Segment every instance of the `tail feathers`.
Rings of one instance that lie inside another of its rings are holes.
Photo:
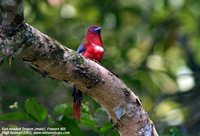
[[[79,120],[81,116],[82,103],[83,97],[83,93],[75,87],[74,88],[72,96],[74,97],[73,103],[74,101],[73,108],[73,115],[75,119]]]
[[[74,103],[74,107],[73,111],[74,109],[73,113],[73,117],[78,120],[80,120],[81,114],[81,105],[79,105],[76,103]]]

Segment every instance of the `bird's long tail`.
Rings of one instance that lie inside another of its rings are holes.
[[[75,119],[79,120],[81,116],[82,102],[83,98],[83,94],[80,90],[75,87],[74,87],[72,96],[74,97],[73,102],[74,103],[73,106],[73,115]]]

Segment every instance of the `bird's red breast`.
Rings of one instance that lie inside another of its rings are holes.
[[[85,38],[86,42],[85,44],[86,50],[83,54],[83,56],[92,60],[95,60],[101,63],[104,53],[103,44],[100,33],[101,27],[95,25],[91,27],[90,27]]]
[[[103,56],[104,54],[104,50],[102,46],[96,45],[87,45],[86,43],[86,46],[88,46],[86,51],[84,52],[83,56],[92,60],[95,60],[101,63],[102,61]]]

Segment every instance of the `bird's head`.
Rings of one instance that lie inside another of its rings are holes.
[[[95,25],[91,26],[88,30],[88,34],[99,34],[100,36],[101,32],[101,27],[97,26],[98,25]]]
[[[87,42],[95,44],[100,46],[104,46],[103,45],[101,37],[101,27],[96,25],[94,25],[90,27],[87,32],[86,38]]]

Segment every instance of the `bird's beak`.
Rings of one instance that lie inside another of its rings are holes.
[[[98,27],[94,29],[99,35],[101,32],[101,27]]]

